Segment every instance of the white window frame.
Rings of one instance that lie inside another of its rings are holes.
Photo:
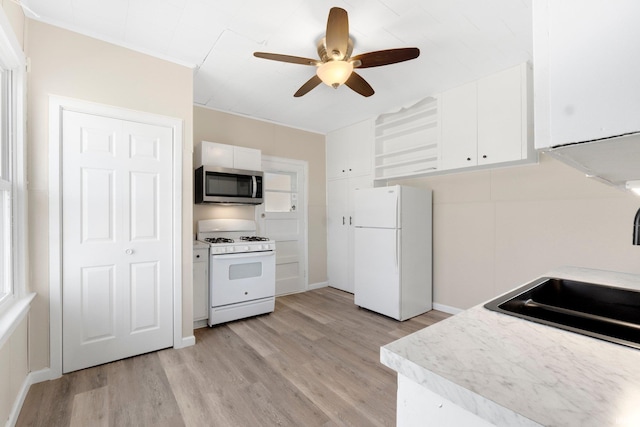
[[[6,318],[9,313],[16,313],[16,303],[25,308],[34,296],[30,295],[26,304],[24,300],[26,296],[27,287],[27,217],[26,184],[25,100],[26,62],[24,54],[3,9],[0,7],[0,68],[7,71],[10,79],[8,86],[8,105],[3,105],[6,115],[3,120],[2,138],[3,138],[1,149],[8,155],[9,165],[9,175],[0,179],[0,191],[10,191],[10,209],[8,213],[10,217],[9,250],[8,269],[2,272],[6,283],[0,283],[2,287],[0,294],[0,343],[6,338],[19,320],[13,316]],[[18,317],[24,316],[24,310],[18,310]]]

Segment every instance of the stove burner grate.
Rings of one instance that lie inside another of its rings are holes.
[[[249,241],[253,242],[258,241],[267,241],[270,239],[266,237],[254,236],[242,236],[241,235],[240,240],[245,241]]]
[[[234,240],[229,238],[217,237],[215,238],[205,238],[204,240],[207,242],[215,244],[226,243],[234,243]]]

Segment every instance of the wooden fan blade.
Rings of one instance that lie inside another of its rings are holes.
[[[419,49],[414,47],[409,48],[401,48],[384,50],[366,53],[354,56],[350,61],[354,62],[359,61],[361,65],[354,64],[354,68],[367,68],[393,64],[417,58],[420,53]]]
[[[343,59],[347,53],[349,42],[349,32],[348,15],[346,10],[336,7],[332,7],[328,17],[326,32],[326,48],[327,54],[330,59]]]
[[[315,75],[310,79],[306,82],[306,83],[302,85],[294,95],[294,97],[300,97],[304,95],[313,89],[317,86],[322,82],[320,78],[316,75]]]
[[[308,65],[317,65],[318,61],[313,59],[287,55],[271,53],[263,52],[254,52],[254,56],[260,58],[272,60],[277,61],[297,64]]]
[[[353,71],[348,80],[344,83],[353,90],[358,93],[365,97],[369,97],[375,93],[373,89],[360,75]]]

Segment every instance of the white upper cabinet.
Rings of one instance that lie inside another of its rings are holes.
[[[449,170],[477,166],[497,165],[501,163],[525,161],[534,156],[531,147],[533,123],[531,117],[531,83],[529,66],[524,63],[468,84],[452,89],[441,94],[441,112],[440,170]]]
[[[327,175],[327,179],[342,178],[356,176],[367,175],[371,173],[372,165],[372,157],[373,129],[372,120],[368,120],[328,133],[326,139],[326,153]]]
[[[529,142],[528,131],[532,127],[527,118],[528,106],[528,97],[527,79],[528,67],[525,63],[479,80],[477,88],[478,122],[478,165],[491,164],[524,159],[527,154],[527,146]]]
[[[477,83],[473,82],[445,92],[441,95],[441,128],[442,136],[440,169],[454,169],[477,165],[478,125],[477,90]]]
[[[202,165],[257,171],[262,170],[261,161],[261,150],[205,141],[203,141],[194,147],[194,167],[197,168]]]
[[[559,1],[555,0],[537,0],[532,2],[533,17],[536,136],[535,148],[540,149],[576,142],[588,141],[640,131],[640,79],[637,74],[640,69],[640,56],[638,52],[640,4],[637,0],[619,0],[613,3],[602,0]]]

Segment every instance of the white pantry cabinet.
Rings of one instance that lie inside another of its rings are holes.
[[[237,146],[206,141],[203,141],[194,147],[194,167],[197,168],[202,165],[257,171],[261,171],[261,150]]]
[[[359,188],[373,188],[373,175],[364,176],[342,179],[329,180],[327,184],[327,194],[328,216],[327,233],[328,275],[330,286],[352,293],[354,292],[353,254],[354,212],[353,200],[355,190]]]
[[[326,163],[327,179],[343,178],[371,174],[372,164],[373,120],[365,120],[365,121],[328,133],[326,137]]]
[[[441,134],[440,151],[441,155],[440,170],[446,170],[524,160],[528,158],[531,145],[532,134],[530,83],[530,67],[524,63],[491,75],[471,83],[452,89],[441,94]]]
[[[194,322],[208,318],[209,298],[209,274],[208,269],[209,265],[208,260],[209,248],[194,248],[193,255],[193,312]]]
[[[374,136],[373,120],[368,120],[328,133],[326,139],[327,202],[327,236],[328,276],[330,285],[339,289],[349,292],[354,293],[353,274],[353,193],[356,188],[368,188],[373,186],[372,163],[373,140]]]
[[[535,77],[535,149],[543,149],[566,144],[606,138],[640,131],[640,79],[637,74],[640,69],[640,56],[638,52],[640,4],[637,0],[619,0],[613,3],[602,0],[537,0],[532,2]]]

